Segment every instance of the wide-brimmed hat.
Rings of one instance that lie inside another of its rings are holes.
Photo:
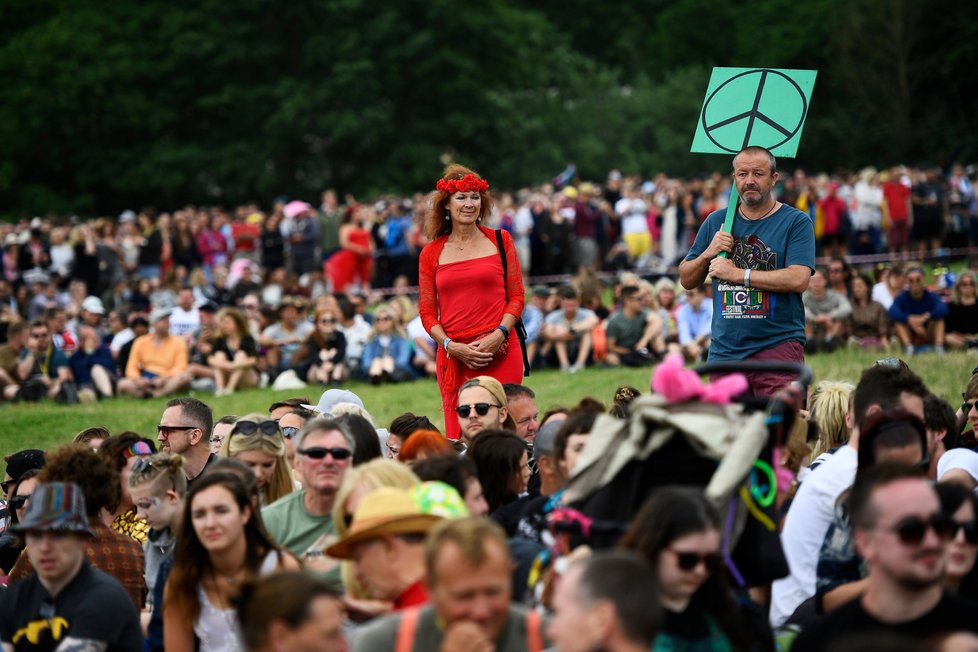
[[[340,539],[326,550],[327,555],[339,559],[350,559],[357,544],[388,534],[425,534],[436,524],[444,518],[440,515],[424,513],[420,505],[412,497],[408,490],[394,487],[380,487],[364,497],[354,512],[353,521],[346,535]]]
[[[38,485],[32,494],[22,520],[11,528],[15,531],[21,532],[30,531],[50,531],[75,532],[91,536],[95,536],[88,522],[85,497],[79,485],[73,483],[51,482]]]

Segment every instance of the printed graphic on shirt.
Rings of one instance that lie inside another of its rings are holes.
[[[27,649],[34,647],[41,649],[48,649],[47,644],[58,642],[70,627],[66,619],[57,615],[51,619],[44,619],[32,621],[13,634],[11,641],[17,649]]]
[[[776,296],[772,293],[754,288],[747,288],[740,284],[718,282],[718,287],[721,319],[766,319],[773,315]],[[777,269],[777,254],[765,245],[763,241],[754,234],[745,238],[736,237],[731,259],[738,269],[765,270]]]

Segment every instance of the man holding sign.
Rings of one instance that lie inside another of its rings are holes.
[[[778,176],[774,154],[762,147],[748,145],[733,158],[733,178],[737,193],[742,201],[729,227],[724,229],[724,209],[715,211],[704,221],[688,254],[679,267],[681,284],[688,289],[701,286],[709,275],[713,282],[714,308],[710,361],[751,360],[804,361],[805,317],[802,295],[814,270],[814,225],[808,215],[775,199],[772,192]],[[768,396],[794,379],[794,375],[778,372],[755,372],[746,374],[754,395]]]

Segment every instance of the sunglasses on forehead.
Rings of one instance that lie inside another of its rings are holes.
[[[153,463],[149,457],[140,457],[134,463],[132,469],[132,473],[141,473],[153,467]]]
[[[260,430],[262,434],[269,436],[274,436],[280,432],[279,426],[277,422],[272,420],[268,420],[258,423],[251,421],[241,421],[236,423],[234,427],[234,431],[247,436],[252,435]]]
[[[494,407],[498,408],[502,406],[497,404],[483,403],[478,403],[471,405],[464,405],[456,407],[456,412],[463,418],[468,418],[473,410],[473,408],[478,416],[483,416],[487,415],[490,408]]]

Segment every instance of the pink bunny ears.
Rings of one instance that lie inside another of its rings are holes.
[[[712,383],[703,383],[696,372],[685,368],[682,354],[671,353],[652,371],[651,388],[654,392],[663,396],[671,403],[677,403],[698,399],[702,401],[720,404],[730,403],[731,399],[747,390],[748,383],[744,375],[738,373],[725,376]]]

